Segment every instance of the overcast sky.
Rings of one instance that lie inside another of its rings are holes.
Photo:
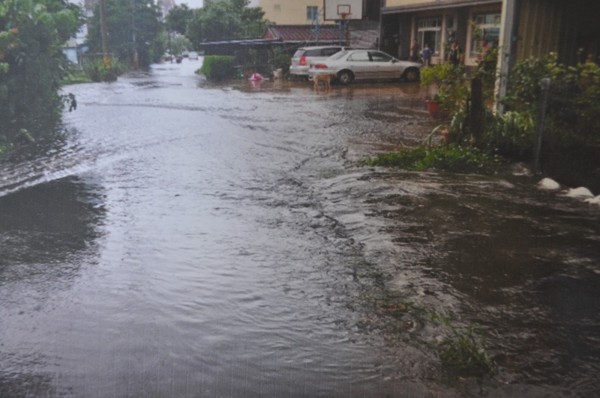
[[[189,8],[197,8],[202,7],[203,3],[203,0],[175,0],[175,3],[179,5],[185,3],[187,4]],[[251,6],[258,6],[258,0],[251,0],[250,3]]]
[[[203,4],[203,0],[175,0],[175,3],[179,5],[186,3],[187,4],[189,8],[198,8],[202,7]]]

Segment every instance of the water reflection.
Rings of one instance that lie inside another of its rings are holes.
[[[81,268],[92,264],[97,256],[97,241],[102,236],[101,225],[105,216],[101,190],[94,184],[92,177],[70,177],[35,186],[0,198],[0,309],[0,373],[0,397],[50,396],[56,395],[53,377],[37,370],[51,368],[54,360],[44,355],[39,347],[51,343],[53,336],[45,334],[45,317],[41,314],[52,313],[59,306],[65,305],[65,297],[69,297],[74,281],[80,276]]]
[[[0,198],[0,238],[3,242],[0,260],[0,271],[6,275],[15,264],[33,264],[42,260],[46,263],[61,263],[78,251],[88,249],[99,236],[98,225],[104,214],[101,194],[77,177],[69,177],[20,191]]]

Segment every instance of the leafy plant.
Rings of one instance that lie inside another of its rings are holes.
[[[116,81],[119,75],[123,73],[125,68],[122,63],[115,59],[113,59],[110,69],[106,67],[102,59],[98,59],[90,61],[84,63],[84,71],[91,81],[96,82],[111,82]]]
[[[231,56],[219,56],[214,55],[210,56],[205,56],[200,72],[205,75],[208,80],[221,80],[233,77],[236,75],[235,62],[235,57]]]
[[[66,61],[60,46],[76,32],[81,22],[81,11],[79,7],[62,0],[43,0],[35,1],[5,0],[0,3],[0,127],[0,145],[10,146],[24,135],[20,132],[27,131],[29,137],[35,139],[47,135],[59,123],[62,106],[62,100],[58,92],[62,79],[66,73]]]
[[[495,114],[489,111],[486,114],[486,128],[482,142],[482,146],[492,152],[508,157],[519,159],[525,159],[531,155],[534,144],[535,121],[530,112],[525,112],[509,111],[503,114]]]
[[[428,67],[423,68],[421,72],[421,83],[429,89],[433,87],[434,93],[431,99],[439,103],[442,113],[446,115],[451,115],[458,110],[463,103],[465,103],[469,93],[467,85],[465,71],[462,66],[456,66],[448,63],[446,64],[438,64]]]
[[[556,54],[552,53],[543,58],[530,58],[516,65],[510,79],[509,95],[505,101],[507,108],[513,110],[527,113],[532,117],[536,117],[541,102],[542,92],[540,81],[544,78],[550,78],[550,83],[546,123],[544,127],[546,132],[546,145],[558,152],[568,150],[577,147],[600,145],[600,129],[597,122],[597,117],[600,112],[600,66],[590,62],[581,63],[575,66],[562,65],[558,63]]]

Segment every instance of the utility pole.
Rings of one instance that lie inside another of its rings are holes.
[[[501,100],[506,96],[508,84],[508,75],[513,61],[515,48],[514,38],[514,34],[517,23],[517,0],[503,0],[502,5],[501,30],[499,41],[499,46],[497,66],[497,72],[495,92],[495,111],[501,114],[504,112],[504,106]]]
[[[133,65],[135,70],[139,69],[139,57],[137,48],[136,31],[136,27],[135,18],[136,20],[135,9],[136,5],[135,4],[135,0],[131,0],[130,2],[131,6],[131,10],[132,32],[132,36],[133,58]]]
[[[100,18],[100,24],[102,44],[103,54],[103,59],[104,67],[108,70],[112,68],[112,63],[110,54],[109,50],[108,39],[108,30],[106,17],[105,0],[99,0]]]

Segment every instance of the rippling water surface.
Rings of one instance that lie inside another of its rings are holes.
[[[359,166],[359,160],[368,155],[420,142],[432,125],[424,113],[417,87],[405,84],[337,87],[329,94],[315,94],[307,84],[283,82],[214,86],[192,73],[200,64],[185,60],[183,64],[157,65],[148,73],[121,78],[117,83],[72,86],[80,107],[65,117],[67,131],[61,143],[0,167],[0,396],[173,397],[231,397],[536,396],[592,396],[599,392],[600,210],[574,200],[535,190],[533,178],[511,175],[488,177],[405,172]],[[435,343],[445,331],[430,319],[433,312],[444,312],[457,326],[475,324],[499,371],[491,379],[457,381],[446,377],[436,356]]]

